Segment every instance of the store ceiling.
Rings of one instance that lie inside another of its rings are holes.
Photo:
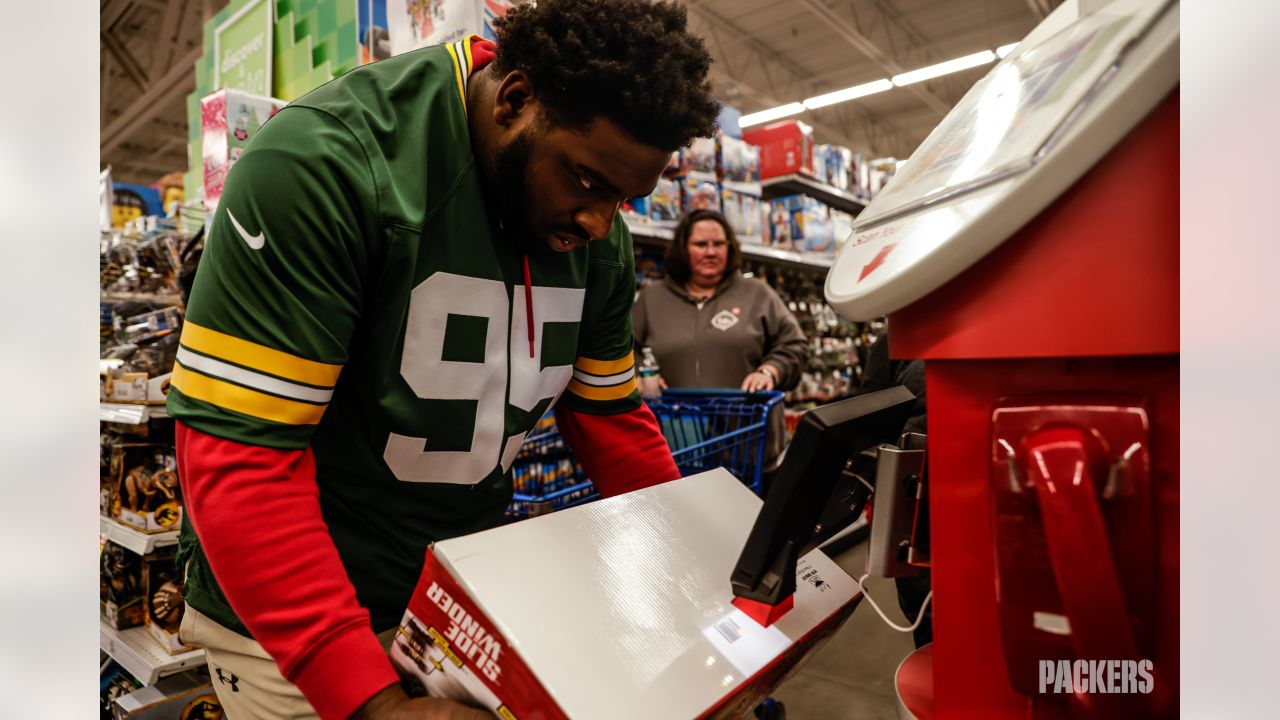
[[[1062,0],[708,0],[686,0],[692,29],[703,37],[713,57],[712,83],[719,98],[749,113],[1019,41]],[[193,64],[200,55],[202,23],[226,5],[226,0],[100,0],[101,165],[110,165],[118,180],[148,184],[167,173],[187,169],[185,96],[194,88]],[[815,127],[819,142],[841,143],[872,156],[907,156],[990,65],[804,113],[799,117]]]

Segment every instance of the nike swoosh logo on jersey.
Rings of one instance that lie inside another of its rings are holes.
[[[254,250],[260,250],[265,244],[265,237],[264,233],[260,231],[257,235],[251,235],[236,219],[228,208],[227,214],[237,231],[241,236],[249,247]]]

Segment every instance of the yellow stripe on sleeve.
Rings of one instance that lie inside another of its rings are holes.
[[[466,70],[468,75],[471,73],[474,67],[474,61],[472,55],[472,43],[480,39],[478,35],[472,34],[462,41],[465,52],[466,64]]]
[[[631,369],[634,364],[634,358],[630,353],[620,358],[613,360],[599,360],[583,356],[578,358],[574,364],[574,368],[593,375],[607,376],[620,373]]]
[[[598,387],[587,385],[575,379],[569,382],[567,389],[571,392],[585,399],[599,401],[609,401],[623,399],[627,397],[636,390],[636,382],[634,376],[626,381],[617,385],[606,387]]]
[[[182,345],[199,353],[283,378],[320,387],[331,388],[336,384],[342,366],[311,361],[207,328],[187,320],[184,325],[180,341]]]
[[[223,408],[254,417],[292,425],[314,425],[320,421],[326,406],[293,401],[258,392],[191,371],[179,364],[175,364],[170,385],[188,396]]]
[[[453,62],[455,70],[455,78],[460,96],[461,104],[465,115],[466,111],[466,99],[460,60],[455,49],[452,45],[446,45],[445,47]]]

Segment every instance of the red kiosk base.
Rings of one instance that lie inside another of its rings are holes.
[[[1169,717],[1175,715],[1178,693],[1179,309],[1179,113],[1176,89],[1103,159],[1046,210],[983,260],[921,300],[889,316],[893,357],[926,359],[935,647],[931,648],[933,708],[939,718]],[[1152,682],[1125,694],[1060,692],[1044,676],[1073,660],[1121,661],[1120,673],[1148,660]]]

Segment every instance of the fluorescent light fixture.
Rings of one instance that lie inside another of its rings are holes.
[[[805,99],[802,104],[809,109],[815,109],[885,91],[893,88],[893,83],[887,79],[882,79],[836,91]]]
[[[1020,43],[1016,42],[998,47],[995,51],[996,55],[1001,59],[1002,59],[1009,55]]]
[[[931,79],[948,74],[976,67],[993,61],[996,57],[992,51],[988,50],[983,51],[959,58],[897,75],[892,78],[892,83],[896,86],[903,86]]]
[[[749,126],[767,122],[797,114],[805,110],[805,106],[797,101],[788,104],[741,116],[739,120],[739,125],[744,128]]]

